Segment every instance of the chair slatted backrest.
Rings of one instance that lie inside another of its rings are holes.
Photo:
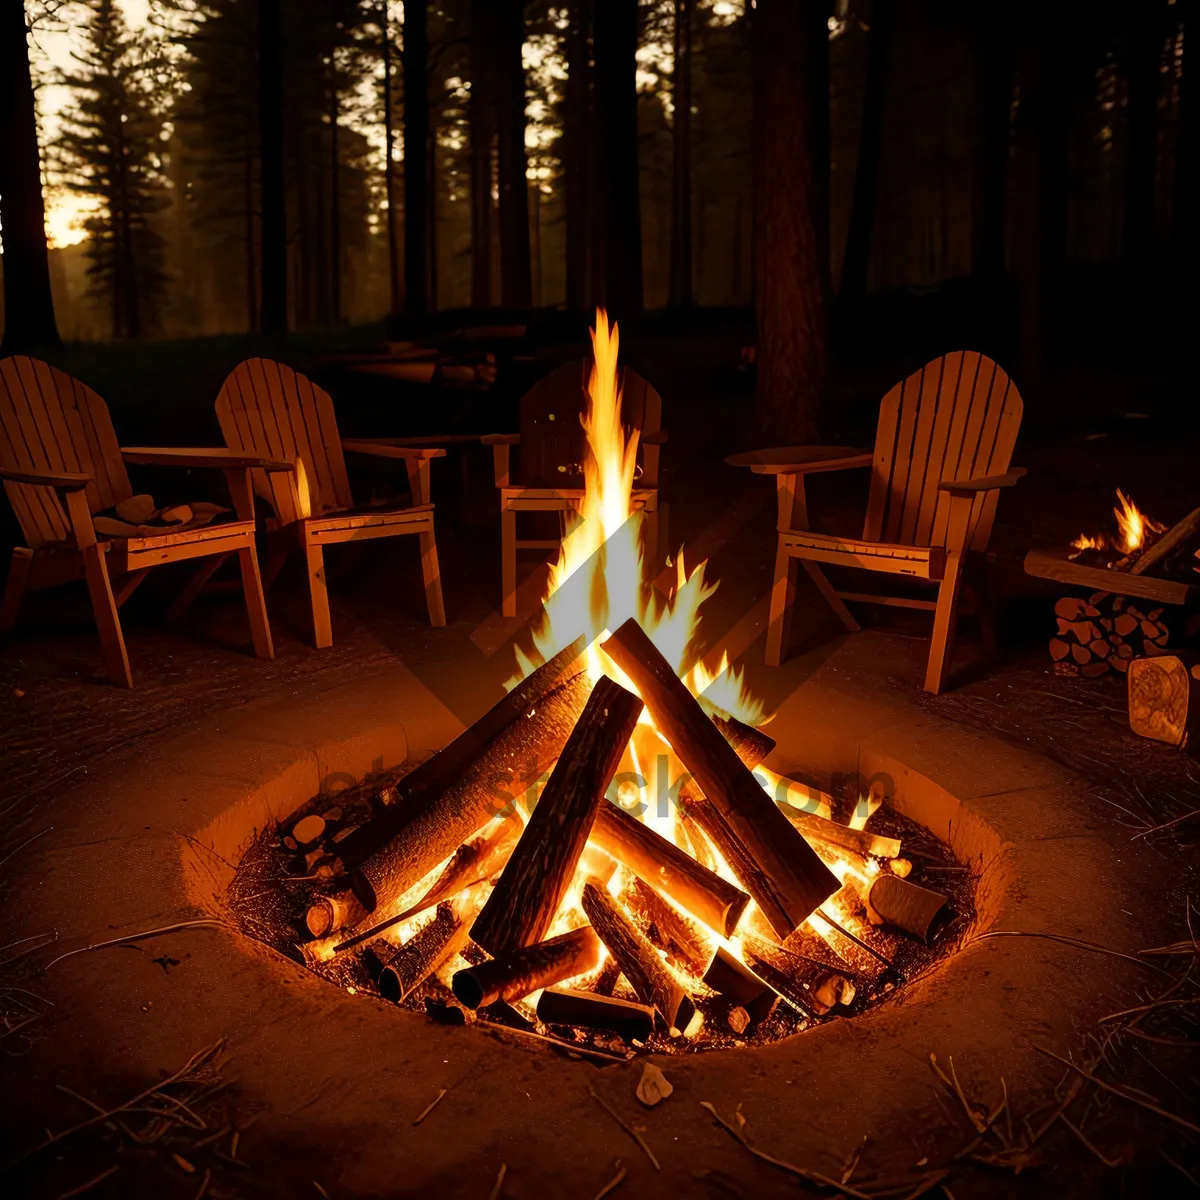
[[[587,387],[592,362],[580,360],[559,367],[541,380],[522,398],[520,410],[520,485],[531,487],[579,487],[583,485],[582,465],[585,457],[586,439],[580,420],[588,405]],[[661,426],[661,398],[656,390],[632,370],[624,369],[621,376],[623,425],[643,433],[657,432]],[[655,479],[643,481],[648,484],[658,484]],[[640,445],[637,461],[642,462]]]
[[[0,360],[0,465],[6,469],[60,473],[87,473],[94,478],[85,491],[91,512],[100,512],[131,496],[132,489],[106,404],[94,391],[70,375],[39,360],[21,355]],[[71,537],[70,522],[54,488],[6,481],[4,486],[30,549],[65,542]]]
[[[897,385],[883,398],[878,425],[864,539],[919,546],[946,545],[951,497],[937,489],[941,482],[1004,474],[1009,468],[1023,413],[1023,399],[1005,371],[991,359],[976,352],[954,352],[932,361]],[[975,551],[985,549],[991,534],[999,493],[992,491],[975,497],[966,544]]]
[[[227,445],[231,448],[289,462],[301,461],[304,474],[253,470],[254,491],[270,504],[281,524],[352,507],[353,502],[332,401],[328,393],[285,364],[256,357],[240,363],[226,379],[216,401],[217,416]],[[307,487],[307,506],[300,490]]]

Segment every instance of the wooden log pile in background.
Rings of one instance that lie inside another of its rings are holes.
[[[1086,600],[1075,597],[1064,597],[1055,604],[1057,631],[1048,644],[1056,673],[1096,679],[1112,671],[1125,675],[1132,660],[1165,654],[1170,631],[1162,619],[1163,609],[1113,593],[1095,591]]]

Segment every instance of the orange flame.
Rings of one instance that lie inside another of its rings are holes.
[[[1165,526],[1146,517],[1137,507],[1121,490],[1117,489],[1117,496],[1120,507],[1113,510],[1121,537],[1121,549],[1127,554],[1142,548],[1147,532],[1160,533],[1165,530]]]

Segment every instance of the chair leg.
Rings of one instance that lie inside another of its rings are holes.
[[[435,534],[432,529],[419,535],[422,570],[428,611],[431,626],[444,627],[446,622]]]
[[[314,642],[316,648],[326,648],[332,645],[331,621],[326,582],[322,547],[318,545],[305,545],[305,553],[312,609]]]
[[[251,539],[238,553],[240,564],[244,598],[251,629],[254,648],[257,658],[269,660],[274,658],[273,641],[266,609],[263,589],[256,549]]]
[[[661,563],[660,548],[660,532],[659,515],[656,509],[646,508],[645,513],[644,536],[644,545],[647,562],[647,575],[652,578],[658,573]]]
[[[512,510],[504,510],[501,515],[502,597],[502,616],[507,617],[516,617],[516,513]]]
[[[962,575],[962,555],[952,553],[948,558],[944,576],[939,588],[935,611],[932,640],[925,681],[925,690],[935,694],[942,690],[948,673],[954,640],[958,602]]]
[[[199,596],[212,577],[232,555],[226,554],[212,556],[203,560],[202,564],[166,611],[166,619],[171,622],[179,621]]]
[[[780,539],[777,549],[774,578],[771,595],[765,657],[766,665],[779,666],[782,660],[783,651],[786,644],[794,597],[794,562]]]
[[[97,544],[81,550],[85,577],[100,638],[103,656],[109,680],[116,685],[132,688],[133,684],[126,647],[104,555]]]
[[[812,561],[801,559],[804,568],[822,595],[849,632],[860,632],[861,627],[818,564]]]
[[[9,632],[15,624],[20,604],[28,583],[33,561],[33,554],[26,547],[17,547],[13,551],[2,602],[0,602],[0,632]]]

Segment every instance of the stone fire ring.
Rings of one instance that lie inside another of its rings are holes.
[[[772,1046],[657,1060],[676,1087],[671,1100],[648,1112],[633,1099],[643,1062],[603,1068],[473,1028],[446,1028],[372,998],[348,995],[239,933],[220,927],[191,929],[127,947],[77,955],[52,967],[36,984],[55,1007],[30,1055],[28,1103],[13,1128],[13,1139],[66,1125],[58,1081],[115,1103],[222,1037],[232,1058],[232,1097],[242,1118],[258,1112],[239,1153],[280,1183],[278,1194],[311,1194],[314,1178],[333,1196],[484,1196],[505,1162],[507,1196],[593,1195],[623,1159],[629,1195],[709,1194],[696,1174],[718,1170],[754,1195],[794,1195],[795,1181],[750,1157],[699,1106],[709,1100],[729,1118],[740,1104],[755,1142],[790,1161],[832,1173],[868,1134],[870,1165],[908,1173],[923,1156],[936,1165],[969,1140],[970,1126],[944,1106],[928,1058],[953,1059],[967,1093],[995,1104],[1003,1076],[1020,1115],[1042,1104],[1063,1070],[1032,1047],[1075,1052],[1098,1017],[1129,1000],[1146,973],[1117,958],[1026,936],[977,941],[863,1016],[831,1023]],[[223,910],[221,897],[253,833],[291,813],[336,773],[354,778],[448,742],[460,724],[410,673],[393,669],[301,701],[262,700],[216,716],[195,731],[94,768],[53,818],[54,829],[15,864],[9,927],[23,934],[58,929],[57,951]],[[1133,881],[1156,878],[1148,850],[1103,818],[1077,778],[1044,759],[913,710],[848,696],[826,669],[798,689],[773,723],[776,769],[890,775],[896,807],[950,842],[959,858],[980,868],[978,930],[1053,931],[1131,953],[1150,943],[1147,895]],[[661,1175],[589,1094],[589,1083],[639,1125],[662,1163]],[[444,1087],[450,1092],[418,1127],[411,1122]]]

